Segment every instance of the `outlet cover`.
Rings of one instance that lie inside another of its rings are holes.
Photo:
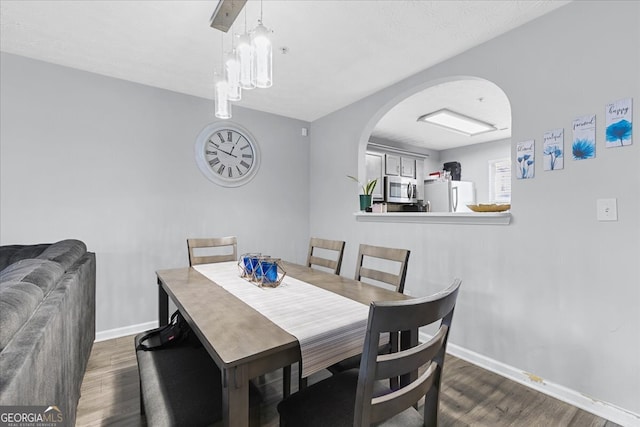
[[[610,199],[597,199],[597,221],[618,221],[617,212],[617,199],[612,198]]]

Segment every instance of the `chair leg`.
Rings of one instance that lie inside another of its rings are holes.
[[[255,406],[250,408],[249,417],[249,423],[250,427],[260,427],[261,423],[261,416],[260,407],[261,406],[257,405]]]
[[[439,407],[438,403],[439,395],[438,386],[432,386],[428,393],[427,393],[425,397],[424,410],[424,427],[437,427],[438,423],[438,411]]]
[[[145,416],[146,414],[144,406],[143,396],[142,393],[142,389],[141,380],[139,380],[139,398],[140,412],[141,416]]]

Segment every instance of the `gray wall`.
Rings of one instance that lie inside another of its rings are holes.
[[[309,138],[300,136],[305,122],[235,107],[233,120],[245,126],[257,139],[263,155],[262,166],[253,181],[239,189],[222,188],[207,180],[197,168],[194,158],[195,139],[202,128],[213,120],[213,101],[179,94],[6,54],[1,55],[1,146],[0,228],[2,244],[48,242],[69,238],[82,239],[97,256],[97,331],[103,331],[157,320],[157,290],[155,271],[159,269],[188,266],[186,237],[237,235],[239,252],[258,251],[301,262],[306,258],[309,226]]]
[[[463,279],[451,340],[454,344],[600,400],[640,413],[640,251],[640,139],[636,130],[634,145],[615,149],[604,149],[604,111],[606,103],[625,97],[635,97],[634,122],[640,124],[640,51],[640,2],[574,2],[513,31],[422,72],[312,123],[311,134],[311,234],[347,240],[342,274],[352,275],[359,242],[411,249],[406,289],[414,295],[429,294],[443,288],[456,276]],[[357,222],[353,214],[358,209],[357,190],[344,176],[364,171],[364,146],[375,124],[395,103],[433,84],[449,80],[453,77],[473,76],[490,80],[503,89],[512,103],[512,143],[535,138],[538,163],[535,180],[513,180],[512,223],[507,226],[400,224]],[[565,160],[564,171],[542,172],[542,136],[545,131],[563,126],[569,136],[573,118],[590,113],[597,113],[597,158],[584,161]],[[618,198],[619,221],[596,222],[596,198]]]
[[[489,161],[506,158],[510,158],[511,148],[511,139],[502,140],[476,144],[470,146],[444,150],[440,151],[440,165],[447,162],[457,161],[461,163],[461,180],[474,182],[476,191],[476,203],[489,203]]]

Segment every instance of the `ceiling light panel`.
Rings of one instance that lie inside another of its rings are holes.
[[[436,125],[447,129],[453,131],[467,135],[472,136],[497,130],[495,126],[477,119],[460,114],[447,109],[441,109],[441,110],[420,116],[416,121],[420,121]]]

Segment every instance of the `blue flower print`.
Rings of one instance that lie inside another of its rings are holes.
[[[613,142],[620,141],[620,146],[623,146],[625,140],[630,140],[632,133],[632,123],[624,119],[619,121],[608,126],[606,130],[606,141]]]
[[[589,159],[595,157],[595,145],[593,141],[586,139],[576,139],[573,144],[572,147],[573,158],[576,160],[580,160]]]
[[[543,154],[546,156],[550,156],[550,169],[553,170],[555,169],[555,164],[557,159],[561,157],[562,157],[563,154],[561,149],[556,145],[551,145],[547,147],[546,147]]]

